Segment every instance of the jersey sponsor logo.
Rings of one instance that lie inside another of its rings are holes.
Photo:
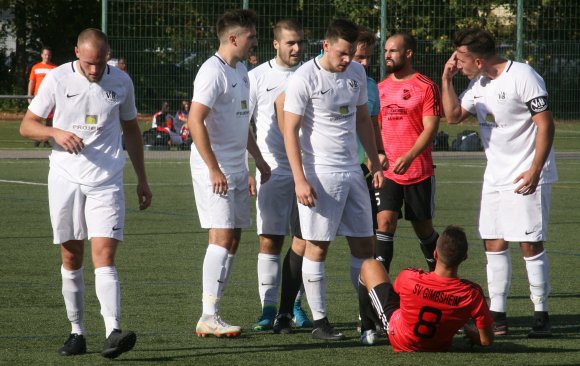
[[[532,231],[525,230],[525,235],[529,235],[535,232],[537,230],[530,230]]]
[[[327,93],[333,89],[328,89],[324,91],[321,91],[322,96],[323,95]]]
[[[96,115],[86,115],[85,118],[85,124],[90,125],[96,125],[98,121],[98,116]]]
[[[110,104],[117,104],[119,101],[118,94],[114,91],[108,90],[104,92],[105,98],[106,101]]]
[[[548,110],[549,105],[548,104],[548,100],[546,96],[540,96],[542,97],[537,97],[533,99],[527,103],[529,109],[532,115]]]
[[[120,227],[115,226],[111,229],[114,231],[117,231],[123,229]]]
[[[233,85],[232,83],[232,88],[235,88],[238,84],[239,83],[234,83]]]
[[[72,94],[68,94],[67,92],[66,96],[67,98],[71,98],[79,95],[81,93]]]
[[[271,88],[266,88],[266,91],[269,92],[279,87],[277,86],[275,86]]]

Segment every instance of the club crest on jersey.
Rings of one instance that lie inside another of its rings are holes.
[[[105,99],[109,104],[115,104],[119,102],[119,99],[117,93],[114,91],[113,91],[107,90],[109,91],[104,91]]]
[[[502,103],[506,102],[506,95],[505,91],[501,91],[499,92],[498,93],[498,97],[497,101],[500,103]]]
[[[402,98],[405,100],[407,100],[411,98],[411,93],[409,89],[403,89],[403,93]]]
[[[350,79],[347,82],[348,86],[351,90],[356,91],[359,89],[359,84],[356,80]]]
[[[542,96],[543,97],[538,97],[533,99],[529,102],[529,106],[532,112],[535,113],[539,113],[544,111],[548,109],[548,101],[546,97]]]

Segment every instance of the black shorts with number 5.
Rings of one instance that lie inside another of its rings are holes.
[[[387,210],[399,213],[399,218],[403,217],[402,212],[402,208],[404,203],[404,219],[411,221],[422,221],[432,219],[434,215],[435,205],[434,201],[435,195],[435,177],[433,176],[418,183],[409,185],[401,185],[387,178],[385,180],[383,187],[375,192],[375,196],[378,212]]]

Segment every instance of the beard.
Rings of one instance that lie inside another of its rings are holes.
[[[390,67],[387,63],[386,68],[387,73],[394,73],[399,71],[403,69],[404,65],[405,64],[397,64],[393,63]]]

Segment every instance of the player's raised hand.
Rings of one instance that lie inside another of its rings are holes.
[[[71,154],[79,154],[82,150],[84,148],[84,144],[83,139],[79,137],[73,133],[56,128],[54,128],[52,136],[56,143],[64,149]]]
[[[315,200],[317,199],[317,195],[315,191],[312,186],[307,182],[309,181],[304,180],[295,184],[295,190],[298,203],[310,207],[315,207]]]
[[[451,79],[456,75],[458,71],[456,53],[457,55],[457,51],[455,51],[448,60],[445,64],[444,67],[442,78],[445,79]]]
[[[218,168],[210,169],[209,174],[210,181],[212,185],[213,193],[223,195],[227,194],[228,190],[228,183],[226,178],[222,171]]]

